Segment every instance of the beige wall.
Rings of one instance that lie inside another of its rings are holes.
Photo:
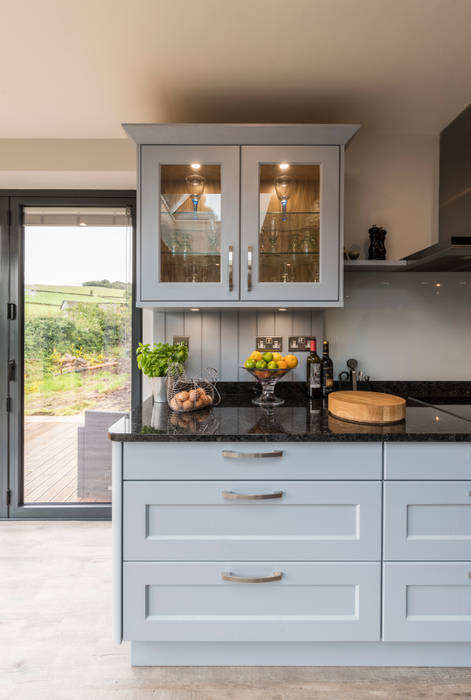
[[[345,241],[347,250],[351,244],[360,245],[361,257],[367,257],[368,239],[368,228],[375,224],[382,226],[388,231],[386,242],[388,259],[398,259],[438,241],[437,223],[438,219],[438,136],[434,134],[378,132],[361,129],[350,144],[346,154],[345,200]]]
[[[0,189],[133,189],[136,185],[136,158],[134,145],[127,139],[0,139]]]
[[[388,229],[387,243],[388,256],[392,259],[401,257],[437,241],[436,221],[437,201],[438,136],[432,134],[410,133],[376,132],[365,128],[360,130],[348,148],[346,157],[345,206],[345,245],[359,244],[362,249],[362,257],[366,255],[369,227],[375,223]],[[0,188],[135,188],[135,147],[128,139],[94,139],[72,140],[67,139],[19,140],[0,139]]]
[[[469,358],[471,354],[471,275],[403,273],[385,275],[350,273],[346,276],[345,308],[315,313],[317,334],[329,336],[337,372],[349,357],[357,357],[362,368],[376,379],[470,379]],[[388,258],[398,258],[437,241],[438,137],[430,134],[379,132],[362,129],[349,146],[346,157],[345,209],[345,236],[347,247],[354,243],[363,245],[362,253],[366,256],[369,227],[374,223],[387,228]],[[0,140],[0,188],[135,188],[135,149],[128,140]],[[237,378],[235,369],[247,349],[253,345],[256,333],[273,334],[307,333],[313,330],[312,321],[305,321],[302,314],[233,314],[232,324],[238,340],[231,351],[219,341],[220,333],[212,333],[210,345],[205,345],[207,324],[220,328],[231,320],[219,314],[192,315],[154,313],[145,311],[145,341],[170,339],[173,331],[190,335],[194,355],[191,370],[197,373],[208,364],[217,365],[223,379]],[[301,366],[294,377],[303,378]],[[145,394],[151,390],[146,383]]]

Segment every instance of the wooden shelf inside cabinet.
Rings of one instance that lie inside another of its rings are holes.
[[[407,267],[407,261],[403,260],[344,260],[344,271],[359,271],[363,272],[367,271],[374,272],[396,272],[405,271]]]

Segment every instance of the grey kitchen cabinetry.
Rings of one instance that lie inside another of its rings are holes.
[[[379,561],[381,557],[381,499],[379,482],[351,481],[340,482],[275,480],[255,481],[127,481],[124,486],[124,559],[129,560],[185,560],[195,558],[204,561],[223,559],[261,561],[277,559],[290,560],[362,560]]]
[[[384,604],[383,637],[385,641],[398,642],[410,641],[417,642],[471,642],[471,582],[469,575],[471,566],[469,562],[399,562],[391,563],[384,563]]]
[[[134,442],[113,443],[114,640],[130,640],[133,665],[469,665],[471,657],[471,566],[469,548],[471,533],[471,478],[471,444],[407,443],[209,442]],[[424,473],[424,461],[437,452],[437,456]]]
[[[277,560],[260,563],[233,561],[201,562],[125,562],[123,576],[125,614],[123,624],[125,638],[143,641],[190,642],[232,642],[239,640],[247,642],[334,641],[379,641],[380,617],[380,564],[369,562],[285,562]],[[259,578],[268,579],[264,582],[249,583]]]
[[[384,489],[385,529],[385,540],[384,545],[385,559],[393,561],[410,560],[471,560],[471,481],[397,481],[386,483]]]
[[[167,309],[199,307],[208,308],[247,308],[321,306],[341,306],[343,302],[343,166],[345,145],[358,129],[356,125],[135,125],[124,125],[125,130],[138,145],[138,197],[137,304]]]
[[[383,550],[383,639],[388,642],[471,642],[471,445],[467,443],[405,443],[401,444],[385,444],[384,453],[385,460]]]

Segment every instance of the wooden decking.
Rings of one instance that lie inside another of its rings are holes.
[[[25,417],[24,498],[24,503],[62,503],[97,502],[98,499],[77,497],[77,479],[78,449],[77,430],[78,426],[83,424],[83,416],[79,416],[53,417],[45,416]]]

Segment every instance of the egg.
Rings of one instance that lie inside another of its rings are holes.
[[[191,402],[196,402],[199,396],[197,390],[193,389],[194,390],[190,390],[189,395],[188,397]]]
[[[206,392],[205,392],[204,388],[200,387],[198,387],[197,392],[200,396],[205,395]]]
[[[188,399],[189,400],[185,400],[182,405],[182,409],[185,411],[189,411],[193,409],[194,407],[194,402]]]
[[[179,401],[183,403],[184,401],[188,400],[189,396],[189,392],[185,391],[181,391],[175,395],[175,398]]]
[[[196,401],[195,407],[196,409],[200,409],[206,406],[206,401],[205,401],[200,398]]]
[[[170,402],[170,408],[175,411],[177,411],[181,410],[181,404],[177,399],[176,397],[173,397]]]
[[[206,395],[206,401],[207,405],[211,405],[213,402],[213,400],[211,396],[210,395]]]

